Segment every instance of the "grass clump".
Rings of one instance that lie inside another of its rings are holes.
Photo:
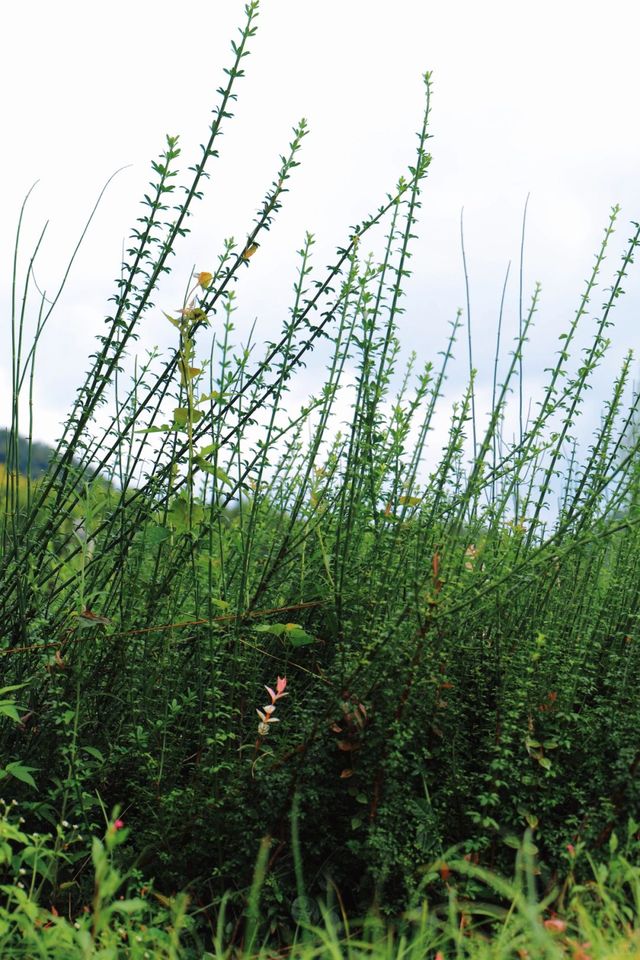
[[[577,335],[593,305],[619,210],[614,207],[583,295],[562,334],[538,404],[511,442],[504,437],[509,395],[522,387],[522,355],[541,297],[536,286],[506,361],[496,352],[493,406],[485,421],[477,411],[474,369],[437,457],[430,445],[462,319],[456,315],[438,357],[403,360],[398,330],[424,182],[429,170],[430,74],[424,76],[425,104],[414,161],[376,212],[352,228],[326,274],[315,271],[312,234],[303,237],[290,312],[273,344],[234,343],[238,282],[253,263],[285,198],[308,129],[301,120],[245,239],[225,241],[217,261],[195,271],[180,309],[163,313],[176,332],[175,351],[127,365],[145,314],[161,312],[164,282],[214,165],[258,19],[258,2],[250,2],[200,157],[182,180],[180,141],[169,136],[134,227],[103,332],[44,476],[20,475],[21,456],[33,450],[31,400],[38,344],[58,297],[33,301],[35,249],[21,278],[18,233],[11,326],[14,396],[7,435],[0,523],[0,653],[6,682],[0,775],[19,800],[25,828],[5,822],[7,870],[32,869],[29,893],[8,877],[4,935],[36,957],[62,951],[111,956],[180,956],[180,929],[222,955],[287,945],[296,956],[513,956],[600,955],[636,942],[637,872],[638,746],[638,444],[636,392],[629,391],[633,357],[626,356],[585,456],[579,455],[575,434],[588,391],[609,347],[613,314],[640,239],[637,223],[592,323],[593,341],[581,350]],[[324,386],[305,405],[292,408],[290,388],[315,348],[327,363]],[[120,819],[129,831],[129,867],[120,862]],[[133,881],[156,893],[145,901],[130,892]],[[378,255],[366,249],[378,229],[384,233]],[[46,857],[32,838],[48,833]]]

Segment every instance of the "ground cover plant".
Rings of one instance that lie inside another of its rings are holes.
[[[510,350],[498,339],[490,417],[478,414],[469,330],[458,314],[440,355],[405,359],[398,330],[423,189],[428,176],[431,76],[424,75],[425,101],[415,156],[386,199],[344,238],[328,271],[314,267],[312,234],[303,237],[290,312],[277,343],[234,342],[237,292],[286,197],[308,127],[301,119],[246,237],[226,240],[216,263],[198,264],[179,310],[163,302],[162,280],[180,267],[179,248],[214,166],[257,25],[258,2],[249,3],[199,160],[183,172],[179,139],[168,137],[133,229],[102,333],[46,472],[33,476],[31,398],[41,336],[59,300],[39,294],[32,277],[42,238],[20,274],[22,225],[18,228],[12,310],[13,394],[0,479],[0,631],[4,897],[0,935],[16,956],[173,956],[297,945],[298,955],[516,956],[608,956],[637,944],[638,877],[638,697],[639,550],[637,393],[631,390],[632,356],[627,355],[584,457],[577,454],[576,429],[592,380],[610,345],[610,327],[640,236],[636,223],[607,289],[600,290],[605,256],[621,213],[614,208],[585,288],[558,342],[541,397],[510,440],[503,429],[510,394],[519,392],[523,351],[541,299],[536,286]],[[434,468],[424,466],[457,339],[467,340],[470,379]],[[175,330],[175,351],[130,363],[141,323],[152,314]],[[300,409],[288,405],[291,385],[315,349],[326,361],[325,385]],[[586,350],[577,344],[585,323],[594,334]],[[369,251],[375,235],[383,236],[380,256]]]

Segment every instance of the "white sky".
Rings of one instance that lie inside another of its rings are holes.
[[[459,212],[464,205],[476,360],[484,393],[491,374],[493,340],[504,270],[514,260],[505,320],[507,345],[517,325],[517,265],[523,204],[530,191],[525,262],[525,290],[542,281],[542,303],[527,359],[527,392],[538,389],[543,368],[551,363],[557,334],[574,312],[613,202],[622,204],[621,226],[606,265],[612,272],[633,219],[640,220],[640,128],[637,118],[640,6],[636,0],[536,0],[457,0],[264,0],[233,121],[227,122],[205,201],[196,207],[192,233],[174,259],[175,285],[146,318],[140,346],[170,346],[173,332],[159,312],[177,305],[190,270],[211,268],[224,236],[243,237],[289,143],[291,126],[303,115],[311,127],[283,211],[239,288],[238,335],[258,316],[258,331],[271,338],[289,305],[296,255],[306,229],[317,234],[316,265],[328,264],[352,225],[376,209],[412,160],[423,108],[422,72],[433,70],[432,165],[426,187],[400,337],[426,361],[443,348],[450,319],[465,301],[459,239]],[[27,214],[26,240],[49,218],[48,234],[36,273],[40,285],[51,291],[103,182],[116,168],[130,164],[109,189],[44,343],[36,385],[36,438],[53,441],[108,311],[123,242],[135,220],[153,159],[163,149],[164,133],[180,133],[185,169],[206,137],[223,67],[231,63],[230,41],[244,17],[241,0],[180,0],[119,0],[89,4],[75,0],[24,0],[4,6],[0,55],[2,153],[0,203],[0,425],[9,419],[8,303],[13,238],[20,202],[33,180],[40,179]],[[629,295],[619,307],[612,356],[603,370],[603,392],[592,392],[592,423],[627,346],[639,347],[640,263],[625,285]],[[467,374],[463,341],[457,350],[459,387]],[[306,380],[313,389],[314,368],[311,364]]]

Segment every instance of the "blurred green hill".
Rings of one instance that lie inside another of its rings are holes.
[[[30,470],[32,479],[37,479],[45,472],[53,452],[53,448],[43,443],[33,442],[31,446],[31,463]],[[18,437],[18,463],[19,471],[26,476],[29,466],[29,444],[26,438]],[[7,428],[0,428],[0,466],[5,466],[7,461],[9,437],[9,432]]]

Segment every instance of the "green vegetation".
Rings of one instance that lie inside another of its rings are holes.
[[[0,515],[1,809],[0,941],[3,957],[187,957],[248,955],[310,957],[623,957],[638,949],[640,790],[638,785],[640,536],[637,393],[628,400],[632,355],[626,357],[586,454],[577,454],[576,429],[593,376],[609,347],[613,313],[640,238],[636,223],[608,289],[598,294],[604,258],[620,213],[615,207],[576,313],[561,333],[540,401],[511,442],[502,430],[510,393],[519,389],[522,354],[541,294],[536,286],[511,353],[497,356],[492,410],[486,422],[476,411],[474,369],[434,468],[424,465],[462,317],[436,358],[403,360],[398,325],[429,156],[430,74],[424,76],[426,101],[413,161],[378,211],[353,228],[324,275],[313,266],[313,235],[303,240],[290,314],[276,343],[239,345],[233,339],[237,284],[253,264],[287,193],[307,129],[301,119],[246,237],[226,240],[216,264],[200,264],[180,310],[163,310],[163,286],[215,162],[257,24],[258,2],[250,2],[199,160],[182,176],[178,138],[168,137],[131,237],[103,332],[44,476],[20,476],[24,405],[29,410],[40,336],[56,304],[33,294],[34,250],[23,277],[16,268],[11,328],[14,387]],[[174,326],[175,352],[127,365],[141,323],[148,314]],[[289,403],[290,386],[317,346],[326,364],[325,386],[301,408]],[[594,334],[587,350],[578,347],[577,330],[590,323]],[[367,252],[379,232],[384,236],[380,256]]]

